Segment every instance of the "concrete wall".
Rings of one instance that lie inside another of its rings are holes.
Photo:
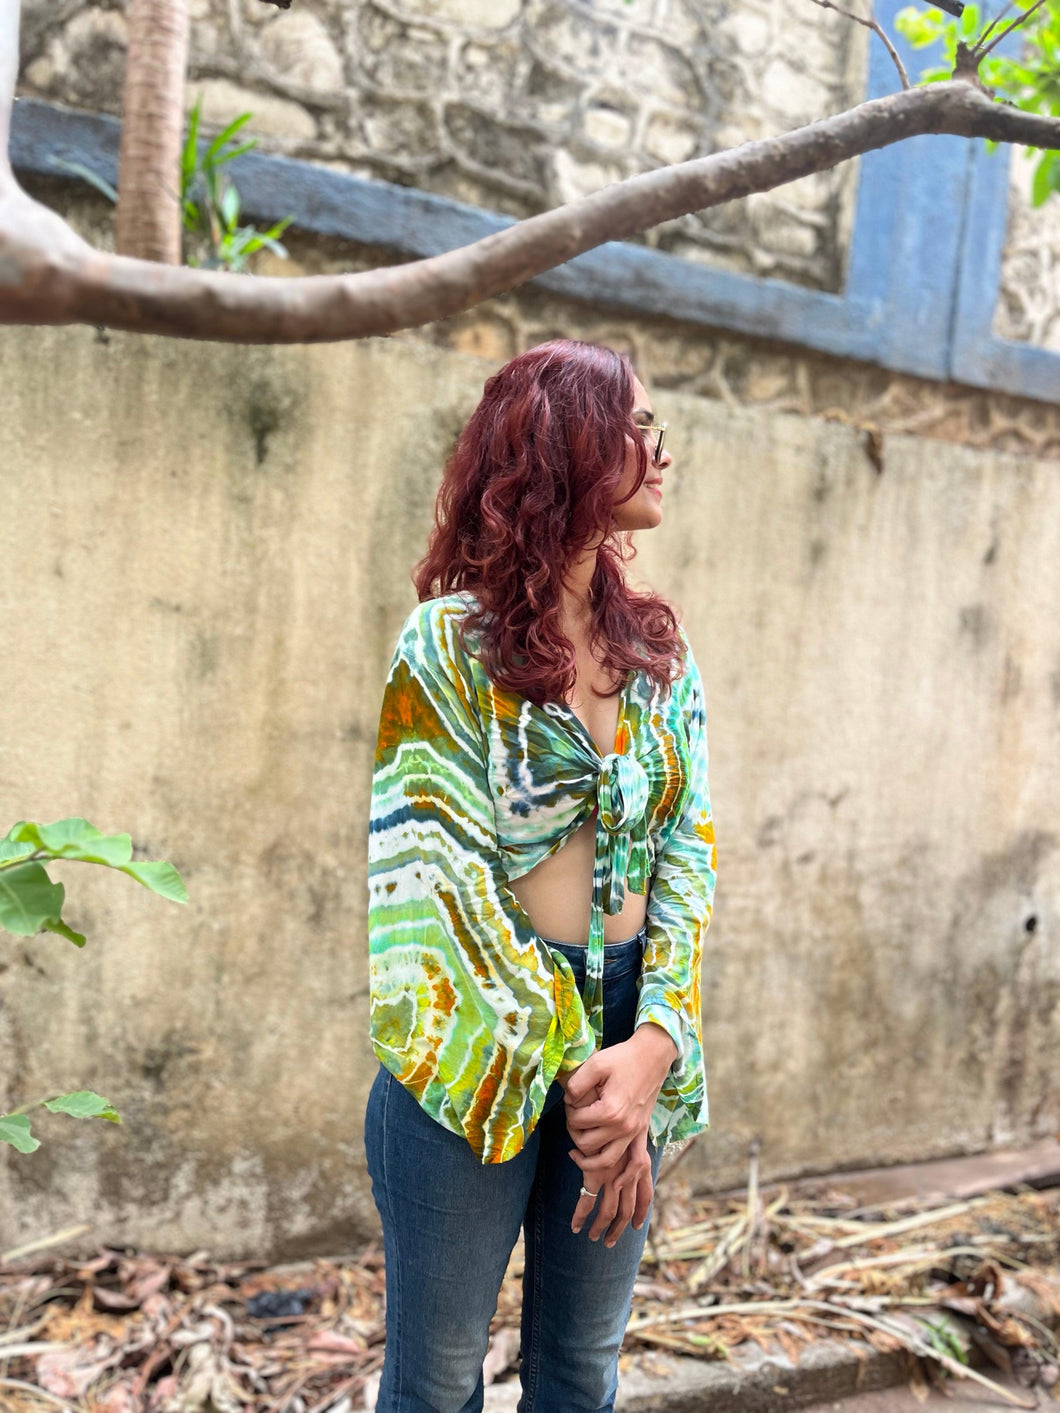
[[[70,919],[90,937],[81,953],[58,937],[1,941],[0,1108],[60,1089],[94,1086],[120,1108],[121,1127],[43,1116],[38,1153],[0,1159],[0,1249],[84,1219],[96,1223],[91,1239],[269,1257],[349,1249],[375,1228],[361,1145],[363,1105],[374,1068],[366,1033],[365,817],[379,696],[398,625],[414,600],[407,573],[424,545],[441,458],[497,362],[405,339],[333,347],[250,350],[62,330],[6,330],[0,336],[5,731],[0,746],[0,796],[6,821],[81,813],[105,829],[129,829],[142,857],[170,857],[185,874],[192,901],[182,910],[105,871],[66,864]],[[1055,462],[890,433],[878,468],[857,428],[658,389],[675,456],[663,528],[641,535],[636,570],[683,609],[708,686],[721,881],[703,982],[713,1125],[687,1161],[702,1182],[723,1186],[742,1179],[748,1140],[760,1136],[765,1177],[964,1151],[1050,1133],[1060,1121],[1057,800],[1060,796],[1060,485]]]

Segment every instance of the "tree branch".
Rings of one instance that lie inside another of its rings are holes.
[[[998,13],[990,22],[983,31],[976,43],[976,51],[981,46],[1004,17],[1008,10],[1012,8],[1014,0],[1005,0],[1005,1]]]
[[[991,52],[1005,37],[1010,31],[1022,24],[1044,4],[1046,0],[1036,0],[1033,5],[1013,20],[985,47],[980,47],[981,43],[973,48],[972,52],[977,61]]]
[[[102,325],[131,331],[242,343],[320,342],[385,334],[455,315],[604,243],[643,232],[663,222],[790,182],[858,155],[924,133],[944,133],[1060,150],[1060,119],[1030,113],[991,100],[970,82],[953,79],[888,95],[788,133],[629,178],[569,204],[522,221],[463,248],[425,259],[362,273],[292,278],[269,278],[164,266],[93,250],[55,214],[20,191],[6,164],[0,168],[0,323]],[[0,41],[13,36],[19,0],[0,0]],[[15,71],[9,59],[0,66],[0,123],[7,123],[3,99],[11,93]]]
[[[852,11],[843,8],[829,0],[813,0],[813,2],[824,8],[833,10],[868,28],[882,40],[898,71],[903,90],[908,90],[910,86],[907,72],[891,40],[874,17],[865,18]]]

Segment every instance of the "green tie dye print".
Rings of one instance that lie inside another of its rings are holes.
[[[680,1140],[709,1126],[701,1030],[701,959],[715,891],[715,849],[707,777],[707,739],[701,679],[686,638],[684,672],[668,693],[643,672],[632,674],[620,698],[615,750],[605,756],[566,702],[534,703],[493,685],[472,648],[461,648],[457,626],[474,598],[465,590],[421,603],[410,613],[400,634],[384,693],[371,792],[369,844],[369,945],[372,1046],[380,1060],[440,1124],[465,1137],[482,1163],[503,1162],[518,1153],[537,1124],[552,1079],[587,1059],[602,1037],[603,914],[620,912],[627,888],[648,895],[645,950],[636,1023],[658,1023],[679,1048],[652,1115],[650,1135],[656,1143]],[[539,938],[509,884],[560,848],[598,805],[586,984],[580,995],[565,957]]]

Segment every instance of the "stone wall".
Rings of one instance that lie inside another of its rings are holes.
[[[346,1251],[376,1229],[361,1148],[363,1106],[374,1067],[366,1033],[366,806],[380,695],[398,626],[414,601],[408,573],[423,547],[442,458],[499,360],[406,338],[307,348],[251,349],[65,330],[0,331],[3,606],[7,724],[0,746],[0,793],[10,820],[82,814],[105,829],[129,829],[140,857],[170,857],[186,876],[191,902],[180,909],[105,871],[64,864],[71,920],[89,935],[83,952],[54,936],[4,942],[0,1107],[83,1084],[108,1096],[124,1115],[121,1127],[42,1116],[38,1153],[0,1155],[0,1249],[88,1219],[95,1241],[261,1257]],[[1060,795],[1060,638],[1053,587],[1060,556],[1060,486],[1053,462],[892,432],[876,444],[855,426],[655,385],[655,405],[671,427],[664,525],[640,536],[633,573],[670,597],[686,622],[707,684],[720,881],[703,976],[712,1127],[685,1161],[699,1181],[720,1188],[743,1180],[748,1142],[760,1138],[762,1177],[916,1159],[1042,1137],[1060,1125],[1057,799]],[[695,367],[675,361],[661,325],[634,334],[651,357],[689,381],[734,357],[721,343]],[[521,333],[546,333],[550,309],[523,307]],[[506,337],[503,306],[489,336]]]
[[[286,14],[258,0],[194,0],[188,101],[201,94],[206,119],[218,125],[249,109],[255,116],[248,129],[265,147],[320,161],[359,175],[405,183],[523,217],[639,172],[781,132],[849,106],[863,95],[866,31],[832,10],[780,0],[409,0],[302,0]],[[771,192],[663,224],[640,239],[662,249],[743,272],[777,277],[829,291],[841,288],[857,172],[853,161]],[[118,0],[29,0],[24,29],[22,91],[100,111],[119,112],[126,22]]]
[[[1039,208],[1033,207],[1030,200],[1031,182],[1039,154],[1027,155],[1024,148],[1013,148],[1011,153],[1008,231],[1003,256],[999,300],[994,322],[994,333],[1000,337],[1028,343],[1054,351],[1060,351],[1060,200],[1054,195]]]

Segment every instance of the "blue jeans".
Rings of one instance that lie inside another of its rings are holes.
[[[521,1152],[502,1164],[481,1165],[464,1138],[445,1129],[381,1065],[368,1100],[365,1135],[368,1168],[383,1227],[386,1274],[386,1352],[376,1413],[480,1413],[483,1407],[482,1366],[501,1283],[521,1226],[525,1237],[522,1315],[519,1413],[611,1413],[616,1395],[618,1355],[631,1307],[633,1286],[648,1230],[628,1226],[611,1249],[588,1239],[591,1218],[576,1236],[569,1229],[583,1176],[571,1158],[562,1089],[555,1082],[548,1092],[541,1120]],[[628,1039],[634,1031],[644,930],[631,939],[604,947],[604,1046]],[[570,960],[578,985],[584,984],[585,948],[545,940]],[[653,1177],[658,1173],[659,1153],[649,1140]]]

